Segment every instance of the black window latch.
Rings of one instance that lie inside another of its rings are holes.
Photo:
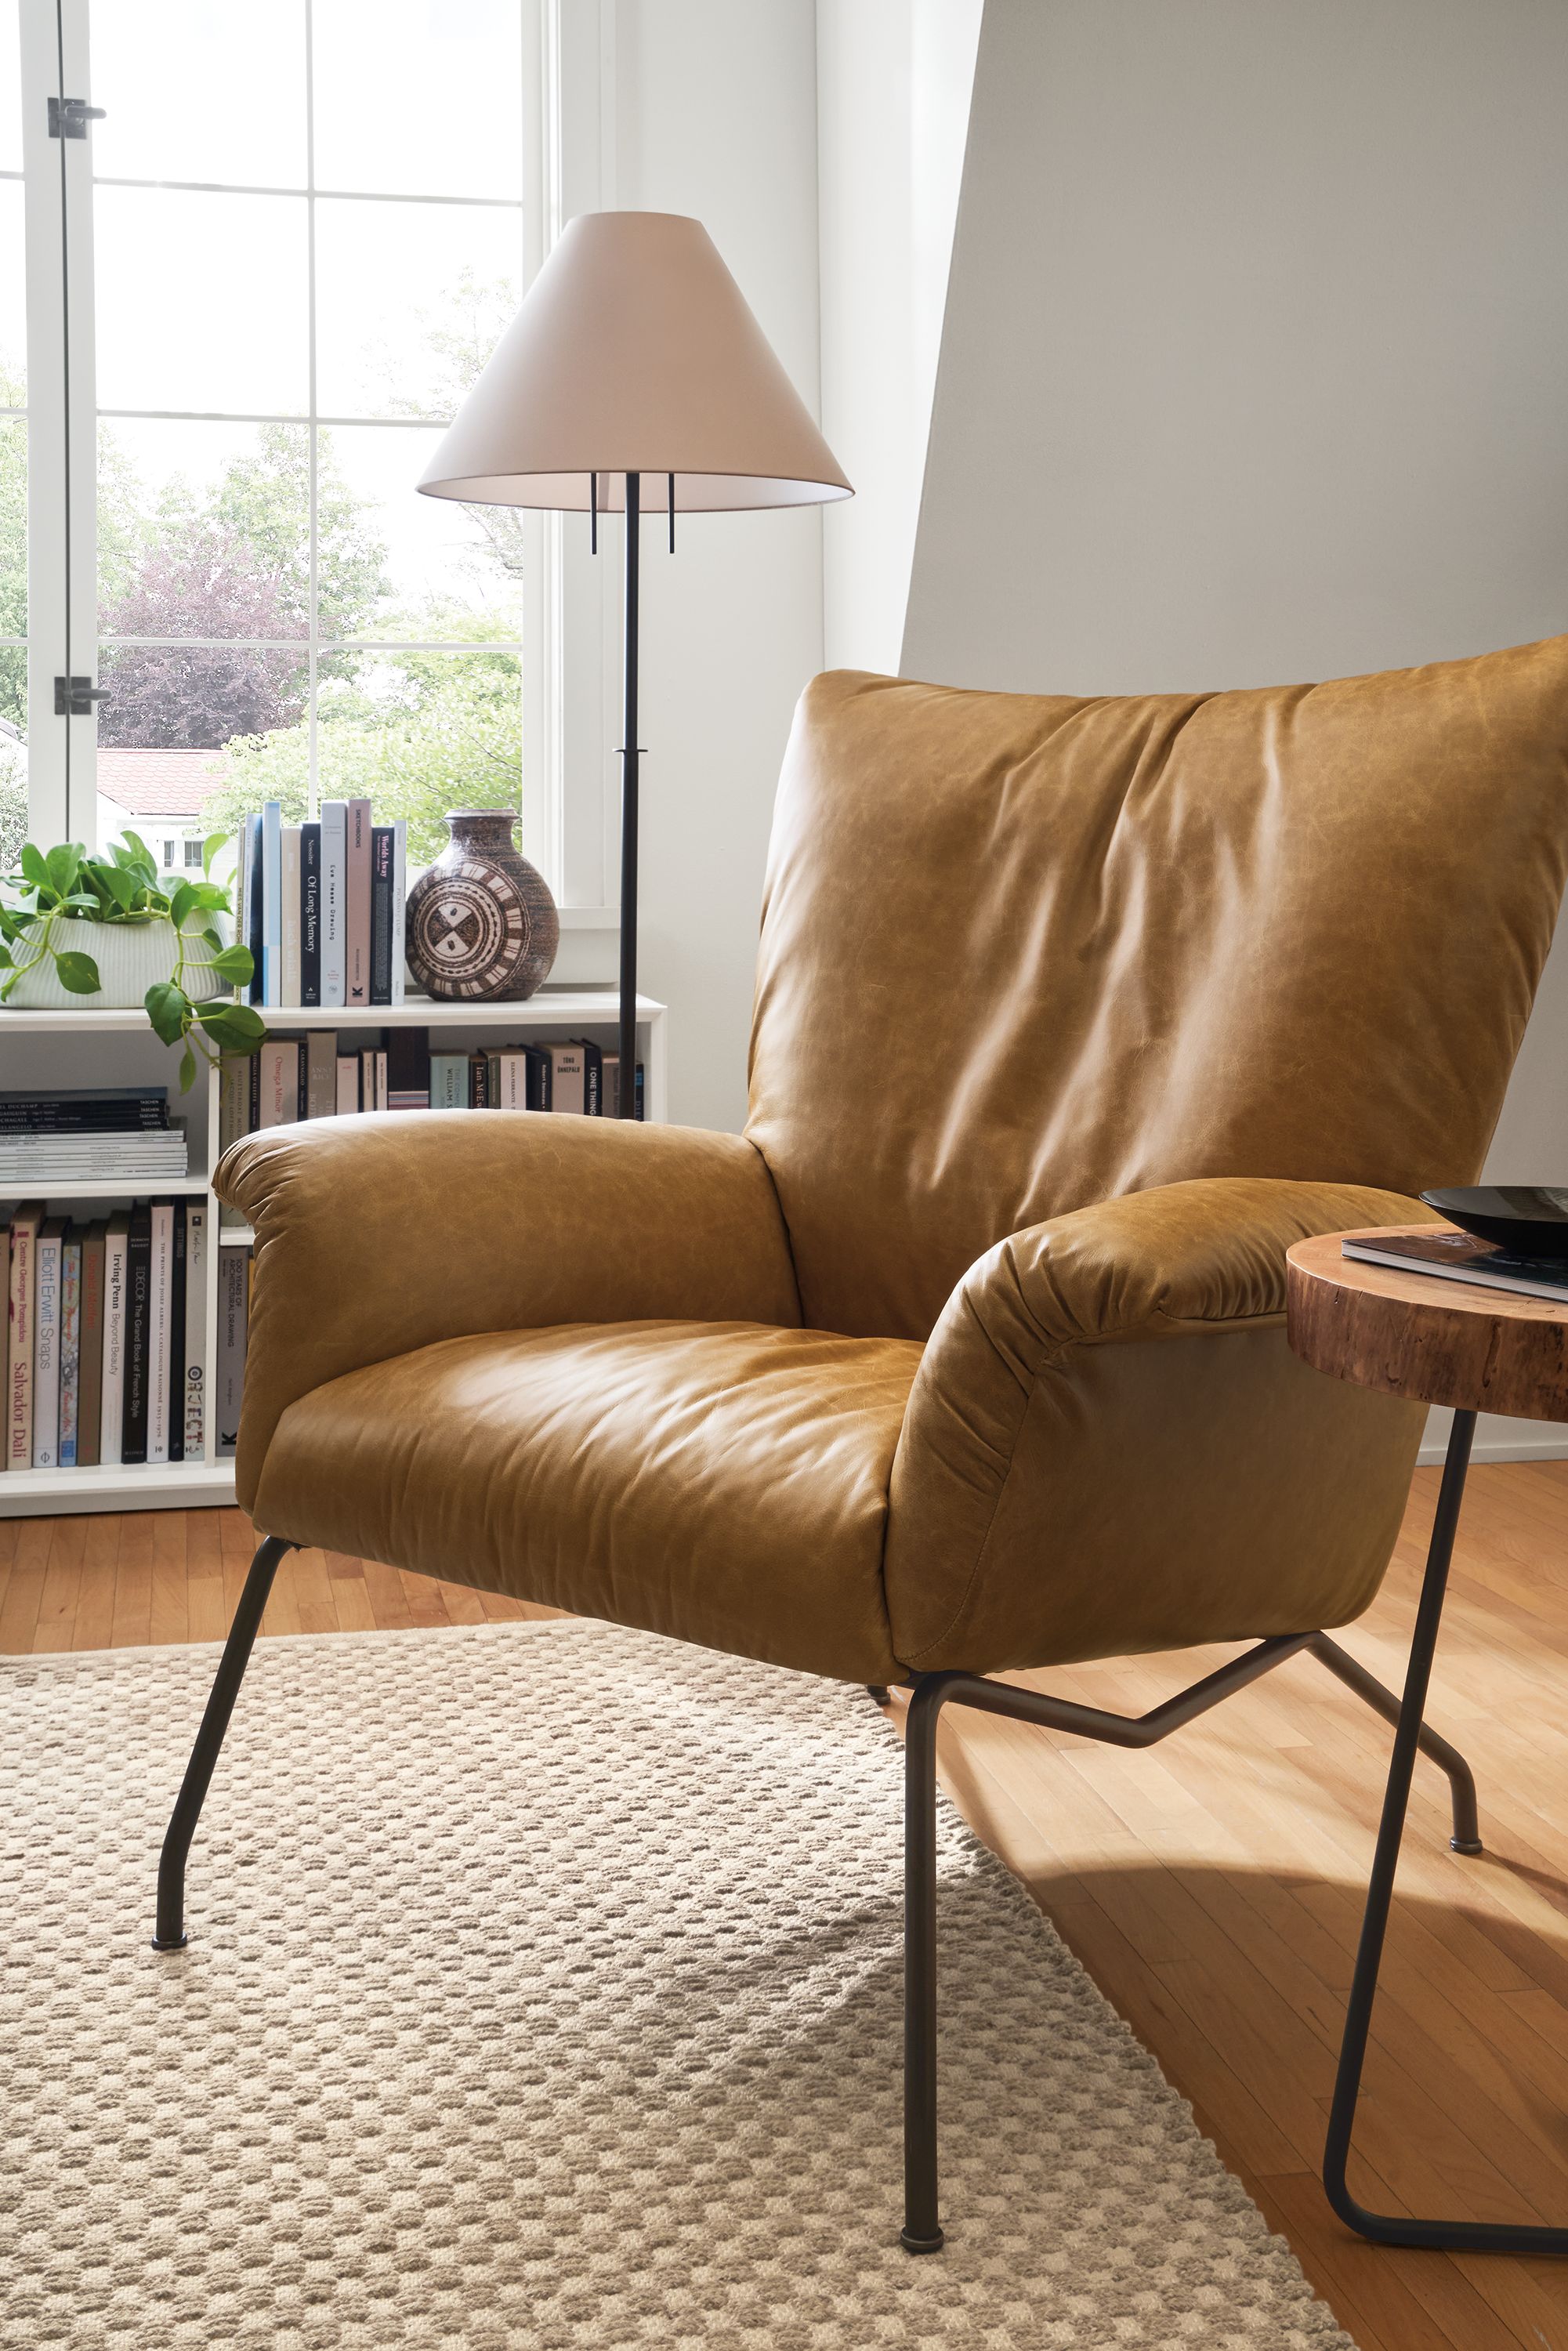
[[[80,99],[60,99],[51,95],[47,100],[48,135],[52,138],[85,140],[89,137],[88,125],[90,120],[105,119],[106,110],[92,106]]]
[[[54,707],[56,715],[77,716],[91,716],[95,703],[110,697],[107,690],[96,687],[89,677],[57,675],[54,680]]]

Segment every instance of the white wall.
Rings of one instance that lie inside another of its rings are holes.
[[[1568,7],[1528,0],[987,0],[902,666],[905,674],[976,685],[1090,693],[1245,685],[1343,674],[1479,652],[1568,629]],[[1488,1168],[1499,1179],[1568,1178],[1568,938],[1559,937]],[[1540,1424],[1491,1425],[1483,1450],[1512,1437],[1563,1450],[1561,1432]]]
[[[640,985],[670,1004],[670,1115],[679,1123],[734,1129],[745,1117],[747,1046],[762,880],[773,797],[795,699],[822,662],[821,518],[815,509],[753,515],[679,517],[675,559],[666,556],[661,526],[644,525],[643,571]],[[819,390],[814,6],[803,0],[621,0],[612,7],[614,71],[604,115],[613,159],[604,204],[694,214],[705,223],[801,395],[815,412]],[[568,933],[557,976],[612,977],[616,953],[612,933]],[[604,523],[600,539],[612,612],[618,613],[622,524]],[[619,621],[610,632],[609,694],[618,695]],[[618,719],[611,718],[606,742],[620,743]]]
[[[857,491],[854,499],[827,510],[823,517],[826,664],[896,672],[903,636],[983,0],[819,0],[817,14],[823,430]]]

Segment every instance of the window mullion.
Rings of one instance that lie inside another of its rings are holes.
[[[20,61],[24,162],[28,403],[28,690],[27,740],[30,834],[49,842],[67,834],[67,756],[69,722],[53,716],[53,679],[68,671],[66,507],[65,347],[65,269],[61,144],[47,136],[47,100],[60,96],[60,29],[57,0],[21,0]]]

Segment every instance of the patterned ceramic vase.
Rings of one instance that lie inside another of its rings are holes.
[[[405,958],[413,977],[433,998],[450,1000],[521,999],[531,996],[550,969],[559,948],[559,921],[552,895],[539,872],[513,845],[517,815],[504,810],[451,811],[445,819],[452,835],[448,846],[408,893]]]

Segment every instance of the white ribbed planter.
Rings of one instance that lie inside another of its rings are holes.
[[[82,1011],[141,1008],[149,987],[172,977],[178,955],[173,925],[164,916],[141,923],[96,923],[57,916],[51,927],[53,945],[61,951],[76,950],[92,956],[99,971],[101,986],[94,994],[75,994],[62,985],[51,956],[19,976],[0,1012],[9,1009]],[[204,962],[212,951],[201,943],[188,947],[183,986],[193,1003],[207,1002],[230,993],[229,984],[213,976]],[[196,943],[211,917],[198,916],[186,921],[186,936]],[[11,950],[17,956],[26,953],[32,934],[25,934]]]

